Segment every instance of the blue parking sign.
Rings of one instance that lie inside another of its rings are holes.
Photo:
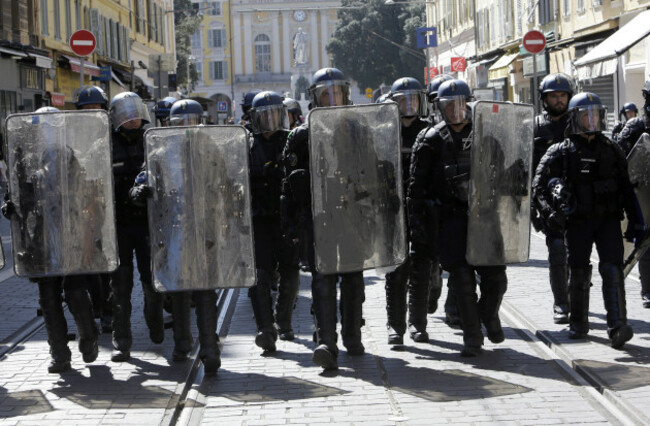
[[[223,101],[219,101],[221,102],[218,102],[218,106],[217,108],[218,112],[227,112],[227,102]]]

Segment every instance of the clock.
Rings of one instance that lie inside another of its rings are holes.
[[[306,12],[302,10],[296,10],[293,14],[293,16],[296,21],[301,22],[305,20],[306,18]]]

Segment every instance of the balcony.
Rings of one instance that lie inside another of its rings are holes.
[[[264,72],[260,73],[240,75],[235,75],[235,83],[263,83],[267,82],[272,83],[290,83],[291,79],[291,73],[277,73]]]

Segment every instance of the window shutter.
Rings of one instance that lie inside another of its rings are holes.
[[[101,18],[98,9],[94,8],[89,9],[90,23],[90,31],[96,36],[97,40],[97,53],[102,56],[104,55],[104,32],[101,26]]]

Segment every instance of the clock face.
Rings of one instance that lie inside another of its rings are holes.
[[[301,22],[305,20],[306,16],[306,12],[302,10],[298,10],[294,12],[293,16],[295,20]]]

